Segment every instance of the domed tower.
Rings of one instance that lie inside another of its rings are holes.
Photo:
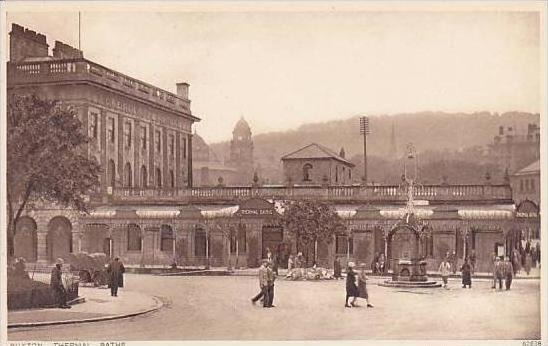
[[[253,148],[252,135],[250,127],[246,120],[242,117],[236,124],[233,131],[233,138],[230,145],[230,158],[228,162],[229,165],[237,169],[242,176],[242,181],[239,183],[245,184],[249,183],[253,175]]]

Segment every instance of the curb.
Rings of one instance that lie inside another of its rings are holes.
[[[106,315],[108,316],[90,318],[70,320],[52,321],[38,322],[16,323],[7,325],[7,328],[16,328],[35,327],[57,325],[59,325],[85,323],[105,321],[119,319],[128,318],[137,316],[156,311],[162,308],[164,304],[161,300],[156,297],[152,296],[152,298],[156,303],[154,307],[131,313],[126,314],[114,315]]]

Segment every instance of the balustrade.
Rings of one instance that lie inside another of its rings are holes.
[[[332,186],[328,187],[318,186],[276,186],[254,187],[249,186],[223,187],[202,187],[171,189],[141,189],[115,188],[112,195],[115,200],[171,200],[184,203],[189,202],[224,202],[236,201],[255,197],[269,199],[310,199],[327,200],[337,202],[353,201],[354,202],[385,201],[389,203],[396,201],[402,202],[407,200],[407,194],[404,188],[396,185],[387,185],[383,186]],[[437,185],[415,186],[414,191],[415,198],[432,201],[438,201],[505,200],[510,200],[512,196],[510,187],[506,185],[485,186],[481,185],[455,185],[451,186]]]
[[[140,97],[148,98],[167,107],[172,108],[176,107],[178,111],[190,112],[190,101],[182,98],[174,94],[159,89],[153,86],[109,69],[84,59],[65,59],[59,60],[36,62],[9,63],[8,68],[8,78],[13,78],[15,85],[18,81],[33,82],[41,82],[83,79],[81,80],[89,79],[101,83],[106,83],[111,87],[126,91],[131,91],[138,92]],[[113,80],[116,84],[112,83]]]

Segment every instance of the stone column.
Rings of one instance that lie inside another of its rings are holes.
[[[72,234],[72,253],[77,253],[81,252],[81,247],[82,233],[73,231]]]
[[[37,262],[40,263],[47,263],[49,259],[48,260],[47,254],[46,241],[47,233],[45,232],[41,232],[37,231]]]

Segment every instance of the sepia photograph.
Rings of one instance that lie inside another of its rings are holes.
[[[546,3],[541,1],[317,2],[236,1],[204,2],[36,2],[1,3],[2,66],[1,161],[2,346],[41,345],[106,346],[187,344],[200,341],[338,342],[440,344],[498,344],[547,346],[546,315],[546,224],[541,212],[546,210]]]

